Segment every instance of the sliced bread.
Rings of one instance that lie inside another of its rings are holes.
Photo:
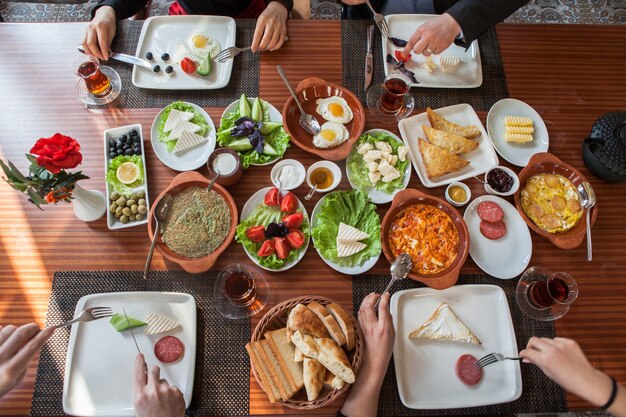
[[[281,369],[287,380],[290,390],[296,392],[304,386],[303,377],[303,371],[301,366],[294,361],[295,347],[287,337],[286,327],[281,329],[265,333],[265,337],[273,353],[276,358]]]
[[[304,385],[305,387],[308,401],[315,401],[318,397],[324,385],[324,378],[326,373],[326,369],[318,360],[310,358],[305,358],[303,364]]]
[[[273,377],[274,381],[278,383],[278,388],[281,395],[281,400],[285,401],[293,396],[298,391],[303,387],[298,387],[292,386],[289,381],[289,371],[282,368],[277,357],[272,350],[270,346],[270,342],[267,340],[261,340],[260,342],[264,352],[269,362],[269,370]]]
[[[280,397],[280,393],[272,380],[271,376],[263,360],[257,354],[260,347],[259,342],[245,344],[245,347],[248,352],[251,361],[260,378],[265,391],[268,396],[270,403],[274,404]]]
[[[337,321],[329,312],[325,307],[320,304],[316,302],[311,302],[306,306],[315,314],[321,319],[332,339],[337,342],[339,346],[345,345],[347,341],[345,336],[340,327]]]
[[[309,308],[302,304],[298,304],[290,311],[287,322],[287,333],[289,338],[295,331],[299,330],[317,337],[330,337],[323,322]]]
[[[331,390],[336,389],[341,389],[345,384],[345,382],[331,372],[326,369],[326,374],[324,380],[324,388]]]
[[[326,306],[326,308],[332,315],[335,319],[339,325],[345,337],[346,341],[345,345],[348,351],[350,351],[354,349],[356,345],[355,331],[352,320],[350,317],[342,307],[335,303],[331,303]]]
[[[350,363],[344,350],[339,347],[336,342],[329,338],[319,338],[297,331],[291,337],[292,342],[307,356],[318,360],[325,367],[344,381],[348,383],[354,383],[355,376]]]
[[[299,363],[303,362],[303,361],[306,356],[296,347],[294,351],[294,355],[293,360],[294,362]]]

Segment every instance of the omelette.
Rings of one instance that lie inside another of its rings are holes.
[[[527,216],[541,229],[550,233],[560,233],[568,231],[578,224],[583,212],[575,186],[566,178],[557,174],[542,173],[535,175],[528,179],[525,186],[521,192],[521,201],[522,207]]]

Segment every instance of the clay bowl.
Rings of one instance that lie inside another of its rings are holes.
[[[214,264],[220,255],[228,246],[233,240],[238,222],[238,213],[236,205],[231,195],[219,184],[215,184],[211,190],[219,193],[225,200],[230,209],[231,219],[229,232],[222,244],[214,251],[202,257],[196,258],[190,258],[179,255],[174,252],[163,242],[160,233],[157,239],[156,248],[161,254],[165,258],[180,265],[186,271],[190,273],[200,273],[209,270]],[[207,187],[210,181],[202,175],[195,171],[180,173],[172,181],[159,195],[152,205],[149,215],[148,230],[150,238],[153,239],[156,222],[154,218],[154,211],[162,197],[167,193],[173,196],[192,186]]]
[[[459,235],[459,244],[457,257],[451,265],[445,270],[437,274],[428,275],[420,274],[413,272],[409,273],[408,277],[414,280],[419,281],[432,288],[437,289],[443,289],[451,287],[457,282],[461,268],[467,257],[469,249],[469,233],[465,222],[459,212],[451,205],[444,200],[436,197],[425,194],[415,189],[406,189],[396,194],[389,209],[383,218],[381,231],[383,252],[390,264],[395,258],[391,251],[388,241],[389,229],[393,220],[399,212],[408,207],[417,204],[426,204],[431,205],[445,212],[451,219],[455,225]]]
[[[338,96],[344,98],[353,112],[353,119],[345,125],[350,135],[349,139],[337,147],[326,149],[317,148],[313,144],[313,136],[302,128],[299,122],[301,114],[299,109],[291,95],[283,107],[282,115],[285,129],[297,146],[305,151],[316,155],[326,160],[337,161],[346,159],[351,150],[353,144],[357,141],[364,129],[365,117],[363,106],[356,96],[345,88],[318,78],[308,78],[297,84],[296,93],[305,112],[315,117],[321,125],[326,121],[316,111],[316,99]]]
[[[519,189],[514,195],[515,204],[518,211],[530,229],[551,242],[556,246],[562,249],[572,249],[576,248],[581,244],[585,237],[586,231],[586,214],[584,213],[577,225],[573,228],[565,232],[559,233],[550,233],[540,228],[527,216],[522,207],[521,200],[521,192],[525,187],[527,180],[534,175],[544,173],[551,173],[560,175],[570,180],[575,187],[588,180],[577,170],[550,153],[537,153],[531,158],[526,166],[518,175],[520,185]],[[596,203],[591,214],[591,225],[595,223],[598,212],[598,204]]]

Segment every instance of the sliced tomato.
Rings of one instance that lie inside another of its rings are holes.
[[[292,249],[298,249],[302,247],[304,245],[305,241],[305,236],[303,232],[299,230],[295,229],[290,231],[286,237]]]
[[[288,256],[291,249],[289,244],[286,238],[278,237],[274,237],[273,240],[276,253],[279,259],[286,259]]]
[[[270,239],[269,239],[265,241],[264,241],[261,247],[257,253],[258,257],[265,257],[269,256],[273,254],[275,250],[274,242]]]
[[[264,198],[264,203],[269,206],[278,206],[280,202],[280,198],[279,189],[277,188],[271,188],[266,194]]]
[[[282,199],[280,203],[280,210],[284,213],[293,213],[298,207],[298,202],[297,198],[293,193],[289,192],[282,198]]]
[[[411,57],[411,54],[405,54],[401,51],[400,50],[396,50],[395,52],[395,56],[398,61],[401,62],[405,63],[409,61]]]
[[[265,227],[261,225],[259,226],[254,226],[246,230],[245,235],[253,242],[258,243],[262,242],[265,238]]]
[[[299,212],[297,212],[292,214],[284,216],[282,220],[283,223],[290,229],[297,229],[301,227],[304,218],[303,213]]]
[[[197,66],[195,62],[189,58],[183,58],[180,62],[181,69],[186,73],[189,74],[195,73]]]

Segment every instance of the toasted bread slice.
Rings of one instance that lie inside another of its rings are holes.
[[[439,115],[435,112],[429,107],[427,109],[427,115],[430,122],[432,126],[436,129],[441,130],[471,139],[481,136],[481,133],[478,127],[473,125],[466,126],[462,126],[451,122]]]
[[[294,351],[294,354],[293,361],[297,363],[303,362],[305,355],[296,347]]]
[[[415,339],[422,338],[434,340],[465,342],[480,345],[480,341],[462,321],[456,316],[447,303],[441,303],[435,311],[427,321],[414,331],[409,334],[409,339]]]
[[[326,368],[326,374],[324,380],[324,388],[331,390],[336,389],[341,389],[345,384],[345,382],[328,370]]]
[[[317,337],[330,337],[326,327],[317,315],[312,312],[309,308],[302,304],[298,304],[290,311],[287,322],[287,334],[289,338],[295,331],[300,330]]]
[[[321,319],[329,333],[332,339],[337,342],[338,345],[341,346],[347,343],[346,338],[339,325],[337,321],[325,307],[320,304],[316,302],[311,302],[306,306],[310,309]]]
[[[284,375],[280,369],[272,352],[266,340],[259,340],[258,342],[257,355],[265,365],[274,384],[280,394],[278,398],[283,401],[291,397],[291,393]]]
[[[305,358],[303,364],[304,385],[306,390],[308,401],[313,401],[317,399],[324,385],[324,378],[326,373],[326,369],[317,359]]]
[[[418,148],[422,156],[428,178],[433,179],[460,170],[469,164],[469,161],[463,159],[455,155],[444,149],[431,144],[420,138],[418,138]]]
[[[352,321],[350,317],[342,307],[335,303],[331,303],[326,306],[326,308],[332,315],[338,323],[345,337],[346,341],[345,345],[347,350],[350,351],[354,349],[356,345],[355,330]]]
[[[250,359],[262,382],[265,391],[268,396],[270,403],[274,404],[280,397],[280,393],[273,381],[266,365],[262,359],[258,355],[258,349],[261,349],[258,341],[253,343],[247,343],[245,347],[249,354]]]
[[[302,367],[293,360],[295,351],[295,347],[288,338],[287,335],[286,328],[281,329],[265,333],[265,337],[271,350],[276,358],[279,366],[283,374],[285,375],[290,391],[297,392],[304,386]]]
[[[464,138],[466,137],[457,135],[440,130],[432,128],[426,125],[421,125],[429,142],[434,145],[445,149],[454,154],[463,154],[471,151],[478,147],[478,142]]]
[[[354,383],[355,376],[350,363],[344,350],[339,347],[336,342],[329,338],[317,338],[297,330],[291,337],[292,341],[307,357],[317,359],[327,369],[347,383]]]

